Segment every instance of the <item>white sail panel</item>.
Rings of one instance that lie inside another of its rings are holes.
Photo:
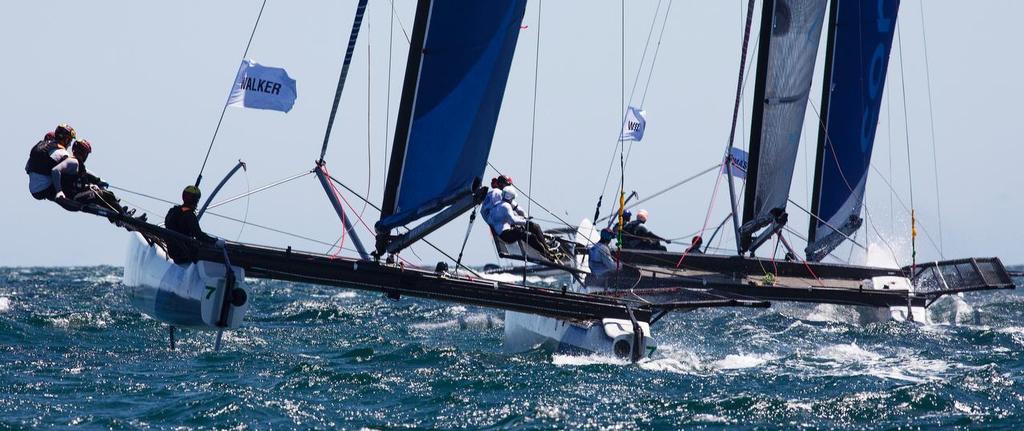
[[[744,232],[748,239],[750,233],[770,223],[773,219],[772,212],[783,214],[787,203],[796,158],[826,9],[826,0],[766,0],[762,25],[758,72],[758,84],[755,94],[755,106],[750,149],[752,162],[747,185],[744,212]]]

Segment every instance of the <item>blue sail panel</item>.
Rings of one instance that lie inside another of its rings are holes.
[[[526,4],[526,0],[495,0],[466,2],[450,0],[420,1],[409,64],[403,96],[381,219],[377,228],[385,231],[438,211],[468,193],[483,176]]]
[[[833,0],[834,18],[831,65],[825,72],[827,86],[823,94],[823,128],[819,136],[817,167],[812,209],[817,218],[812,217],[807,254],[810,260],[820,260],[851,235],[862,225],[861,212],[879,115],[899,4],[899,0]]]

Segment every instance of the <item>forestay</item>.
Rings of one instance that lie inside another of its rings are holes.
[[[743,233],[747,243],[751,233],[772,222],[776,215],[784,213],[787,202],[804,119],[826,6],[826,0],[766,0],[764,4],[754,100],[755,104],[751,127],[750,160],[743,213]]]
[[[466,2],[447,0],[419,0],[392,153],[378,230],[384,232],[440,210],[459,199],[471,194],[483,175],[526,4],[526,0],[495,0]]]
[[[816,216],[811,218],[806,253],[808,260],[819,261],[855,232],[864,223],[860,216],[876,131],[899,4],[899,0],[879,0],[868,2],[853,0],[833,0],[830,18],[828,50],[826,63],[821,112],[822,119],[819,134],[811,212]]]

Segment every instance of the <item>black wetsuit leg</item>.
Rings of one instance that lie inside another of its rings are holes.
[[[546,238],[542,228],[536,223],[530,221],[526,223],[530,234],[528,240],[532,248],[533,247],[547,254],[547,247],[545,239]]]

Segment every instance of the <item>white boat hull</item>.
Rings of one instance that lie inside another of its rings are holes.
[[[159,321],[178,327],[206,330],[234,329],[239,327],[249,306],[249,301],[245,300],[239,305],[229,304],[227,326],[219,325],[226,283],[226,269],[223,263],[201,261],[186,265],[175,264],[161,247],[151,245],[139,233],[132,233],[128,248],[123,280],[130,302],[141,312]],[[233,267],[237,289],[244,289],[244,272],[243,268]]]
[[[925,307],[917,306],[911,306],[908,304],[904,306],[880,307],[876,314],[880,320],[911,321],[924,324],[930,324],[927,311]],[[864,284],[866,288],[881,290],[891,290],[913,292],[914,287],[909,278],[901,277],[875,277],[870,280],[865,280]]]
[[[507,311],[505,317],[505,348],[509,351],[519,352],[539,348],[558,353],[591,353],[612,355],[631,359],[634,347],[638,348],[641,358],[649,357],[656,348],[656,343],[651,336],[649,323],[637,322],[643,335],[639,340],[639,346],[633,346],[636,344],[632,322],[628,320],[616,319],[603,319],[599,321],[569,321],[518,312]]]

